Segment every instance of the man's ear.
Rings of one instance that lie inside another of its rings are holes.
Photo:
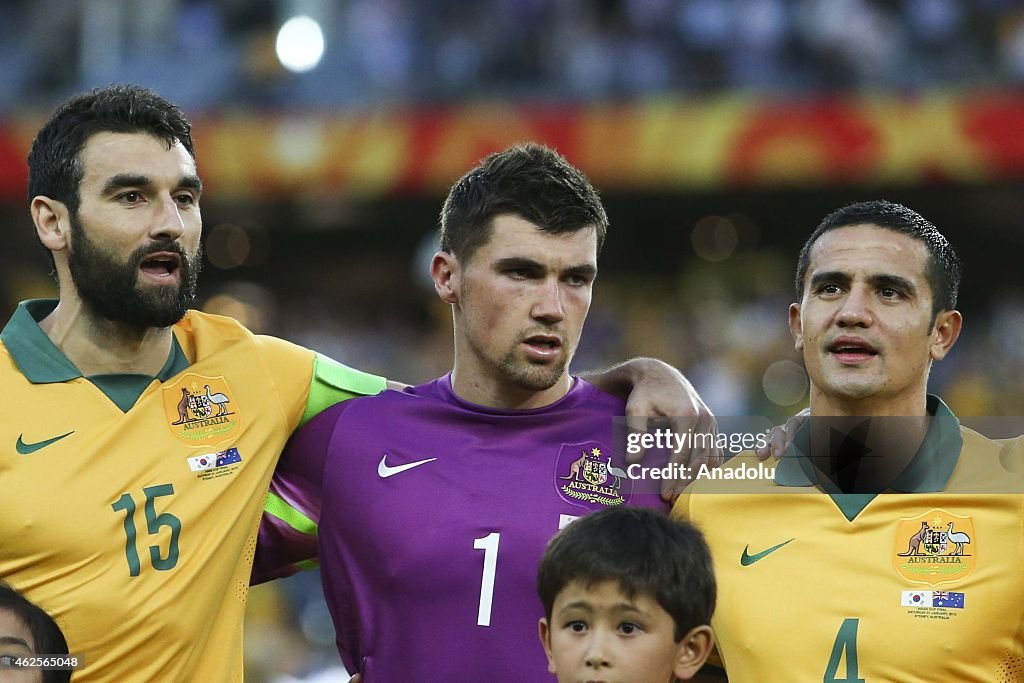
[[[701,625],[690,630],[678,644],[674,669],[673,670],[676,677],[681,680],[689,680],[701,669],[708,657],[714,644],[714,635],[709,625]]]
[[[541,618],[538,623],[538,634],[548,661],[548,670],[552,675],[557,673],[552,654],[550,639],[550,632],[547,618]]]
[[[801,308],[799,303],[792,303],[789,308],[789,326],[795,342],[795,348],[798,352],[803,350],[803,338],[801,316]]]
[[[43,245],[52,252],[64,251],[67,247],[70,224],[70,215],[64,203],[46,196],[40,195],[32,199],[30,206],[31,215],[39,238]]]
[[[942,360],[956,342],[962,327],[962,314],[958,311],[953,310],[949,311],[942,311],[937,314],[934,326],[931,332],[930,357],[934,360]]]
[[[442,300],[451,304],[457,304],[459,300],[461,281],[461,266],[456,256],[444,251],[439,251],[434,254],[431,263],[431,276],[434,282],[435,291]]]

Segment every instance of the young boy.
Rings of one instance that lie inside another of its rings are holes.
[[[48,614],[5,583],[0,580],[0,683],[68,683],[72,672],[66,669],[27,667],[16,667],[8,663],[8,659],[39,657],[43,655],[68,655],[68,647],[64,636],[59,626]]]
[[[703,665],[714,643],[710,623],[715,603],[716,589],[709,550],[701,534],[692,525],[679,523],[651,510],[636,508],[609,508],[577,520],[555,536],[546,549],[538,572],[538,591],[547,616],[539,621],[539,634],[549,662],[549,671],[557,675],[559,683],[595,680],[638,681],[658,683],[690,679]]]

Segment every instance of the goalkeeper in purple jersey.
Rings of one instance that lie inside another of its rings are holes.
[[[565,524],[593,510],[627,504],[662,507],[658,494],[634,491],[613,438],[613,418],[624,414],[624,403],[568,372],[589,307],[608,220],[597,194],[583,174],[552,150],[531,143],[489,156],[454,185],[441,212],[441,249],[432,259],[431,272],[438,295],[454,309],[455,360],[452,372],[424,385],[341,403],[317,416],[295,436],[282,457],[270,491],[253,573],[257,582],[320,563],[326,598],[335,624],[339,651],[348,670],[362,673],[364,683],[399,681],[552,681],[535,634],[543,610],[534,593],[536,570],[547,541]]]

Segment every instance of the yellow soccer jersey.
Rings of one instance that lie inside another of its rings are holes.
[[[719,653],[731,682],[847,682],[998,683],[1024,680],[1024,472],[1024,437],[1000,444],[962,427],[939,399],[929,397],[930,412],[945,420],[934,420],[915,458],[887,492],[876,496],[824,492],[806,457],[808,428],[797,434],[793,447],[762,480],[696,480],[676,502],[672,515],[689,519],[703,530],[712,551],[719,593],[713,624]],[[725,470],[755,472],[759,463],[753,455],[743,455],[726,464]]]
[[[233,320],[192,311],[174,328],[175,348],[158,378],[119,375],[85,379],[36,325],[56,302],[23,302],[0,336],[0,441],[0,576],[50,613],[64,630],[72,653],[84,656],[84,667],[74,675],[74,681],[240,681],[242,677],[242,624],[258,524],[271,475],[286,439],[312,409],[308,404],[379,392],[385,380],[353,371],[282,340],[252,334]]]

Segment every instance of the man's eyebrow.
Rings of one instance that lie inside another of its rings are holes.
[[[494,262],[494,266],[498,269],[527,269],[546,270],[547,267],[542,263],[533,259],[526,257],[505,257]],[[596,276],[597,268],[594,264],[588,263],[582,263],[565,268],[563,272],[576,274],[582,276]]]
[[[848,285],[852,278],[846,273],[839,271],[823,271],[821,272],[816,272],[812,277],[810,281],[810,287],[813,289],[822,284],[828,282],[844,285]]]
[[[526,257],[507,257],[499,259],[495,262],[495,266],[500,269],[513,269],[517,268],[528,269],[540,269],[544,267],[540,262]]]
[[[595,277],[598,271],[597,267],[593,264],[587,263],[580,264],[567,268],[565,272],[571,274],[591,278]]]
[[[192,189],[202,193],[203,186],[202,182],[198,175],[194,174],[189,174],[184,176],[183,176],[178,185],[183,188],[188,189]]]
[[[143,187],[153,184],[153,179],[149,176],[141,174],[127,173],[118,173],[108,179],[103,188],[103,193],[108,194],[127,187]],[[195,174],[188,174],[181,177],[177,185],[178,187],[195,190],[201,193],[202,189],[202,183],[199,177]]]
[[[867,282],[873,287],[877,289],[888,287],[899,290],[911,295],[917,295],[917,288],[912,281],[898,275],[883,273],[868,275]],[[839,271],[815,272],[810,281],[810,288],[814,289],[825,283],[835,283],[847,287],[852,280],[850,275]]]
[[[102,193],[107,194],[126,187],[140,187],[149,185],[153,182],[151,177],[140,174],[120,173],[110,177],[104,185]]]
[[[888,287],[900,290],[908,294],[916,295],[917,289],[913,283],[909,280],[900,276],[888,274],[878,274],[870,276],[869,281],[875,288],[883,288]]]

